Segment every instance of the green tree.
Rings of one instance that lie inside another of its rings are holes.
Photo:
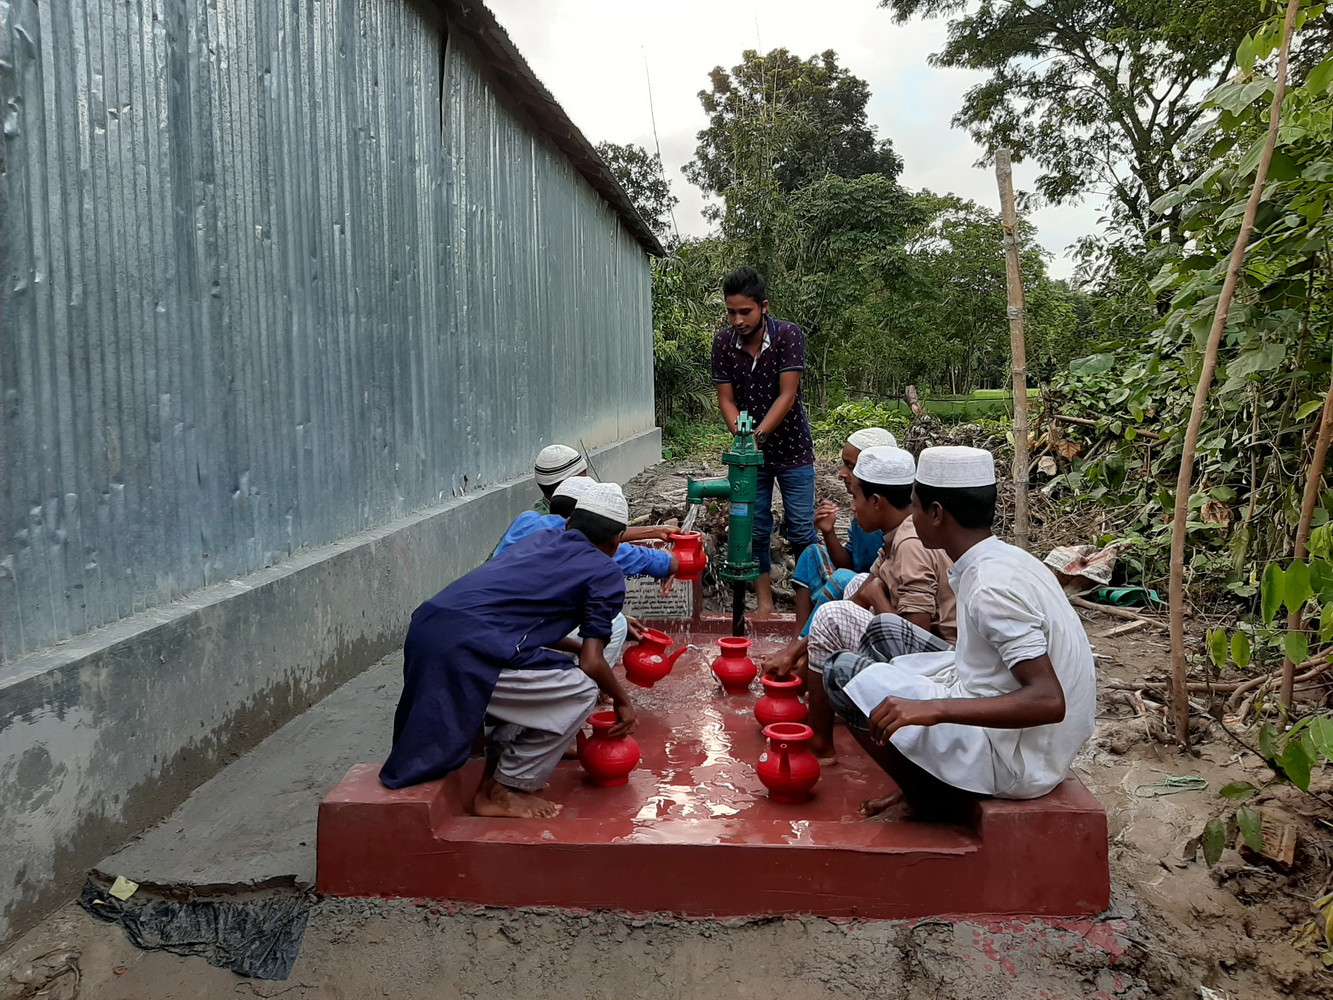
[[[1189,571],[1196,591],[1224,587],[1240,598],[1254,599],[1261,589],[1256,568],[1288,555],[1313,452],[1312,429],[1328,386],[1333,332],[1333,55],[1293,73],[1283,104],[1281,125],[1221,346],[1216,386],[1210,394],[1199,441],[1195,493],[1188,498]],[[1187,250],[1159,269],[1151,289],[1169,304],[1166,314],[1136,335],[1105,345],[1103,352],[1072,364],[1053,401],[1060,412],[1095,420],[1095,431],[1067,428],[1068,437],[1100,454],[1096,461],[1076,460],[1062,479],[1072,492],[1094,496],[1131,517],[1113,526],[1114,537],[1136,542],[1126,553],[1128,566],[1148,585],[1158,585],[1167,572],[1174,483],[1201,367],[1202,352],[1256,172],[1275,82],[1264,70],[1281,26],[1271,22],[1238,45],[1237,74],[1205,97],[1207,164],[1197,175],[1156,202],[1155,211],[1178,212]],[[1313,524],[1326,524],[1333,509],[1333,493],[1325,492]],[[1316,20],[1301,28],[1316,34],[1324,27]]]
[[[698,133],[697,157],[683,169],[690,181],[711,194],[725,197],[751,175],[754,146],[764,146],[776,190],[788,195],[828,175],[851,177],[877,173],[893,180],[900,173],[903,164],[888,140],[878,140],[865,114],[870,92],[866,82],[839,65],[837,54],[831,50],[804,60],[785,49],[776,49],[765,55],[746,49],[742,62],[729,72],[719,65],[710,73],[711,89],[698,93],[710,126]],[[776,128],[778,132],[767,137],[757,134]]]
[[[609,142],[597,143],[596,149],[650,228],[665,243],[674,236],[674,225],[671,217],[672,211],[679,201],[672,193],[662,165],[660,154],[648,152],[644,147],[634,144],[621,145]]]
[[[930,59],[934,66],[987,70],[991,77],[970,90],[954,120],[986,150],[1008,146],[1018,158],[1035,160],[1043,170],[1036,183],[1040,196],[1056,204],[1101,195],[1110,201],[1113,222],[1129,227],[1142,243],[1182,243],[1179,210],[1155,215],[1148,206],[1194,174],[1199,162],[1188,139],[1205,114],[1199,97],[1233,73],[1235,49],[1247,31],[1262,20],[1260,0],[1046,0],[880,0],[901,22],[914,17],[950,17],[947,45]]]
[[[923,221],[909,234],[905,249],[913,279],[905,285],[909,296],[892,309],[893,329],[886,341],[889,363],[903,378],[951,393],[966,393],[977,387],[1004,388],[1011,368],[1003,230],[998,213],[958,197],[923,191],[914,199]],[[1051,373],[1086,346],[1073,296],[1066,287],[1051,280],[1046,273],[1045,254],[1037,242],[1033,225],[1019,222],[1020,260],[1025,293],[1027,352],[1033,380]]]

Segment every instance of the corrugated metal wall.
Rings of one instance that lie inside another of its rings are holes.
[[[571,165],[507,104],[432,8],[398,0],[7,0],[0,68],[4,158],[0,182],[0,382],[3,395],[1,612],[5,660],[337,539],[474,488],[523,474],[540,446],[558,440],[595,446],[652,427],[650,283],[645,253]]]

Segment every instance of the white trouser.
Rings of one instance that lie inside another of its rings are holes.
[[[502,785],[533,793],[543,788],[557,765],[597,703],[598,687],[577,665],[565,669],[503,670],[486,709],[487,715],[502,722],[488,732],[489,739],[500,748],[500,756],[495,776]]]

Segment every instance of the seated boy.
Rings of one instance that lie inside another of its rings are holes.
[[[837,505],[825,499],[814,512],[815,527],[824,540],[806,548],[799,557],[791,578],[797,621],[802,624],[801,636],[808,633],[810,615],[816,607],[828,600],[840,597],[844,586],[857,574],[866,572],[875,560],[883,543],[882,533],[865,531],[852,519],[845,546],[836,531]],[[856,430],[847,439],[842,450],[838,476],[850,494],[852,471],[861,452],[869,447],[886,446],[896,447],[897,443],[891,432],[878,426]]]
[[[925,449],[918,460],[912,518],[923,545],[944,550],[955,563],[949,574],[958,601],[958,637],[952,660],[954,679],[946,683],[937,669],[941,653],[919,653],[909,638],[874,659],[857,652],[838,652],[825,661],[823,679],[828,698],[868,752],[900,788],[893,796],[867,802],[862,810],[871,815],[901,799],[920,818],[958,818],[979,795],[1024,799],[1044,796],[1064,780],[1075,754],[1094,731],[1095,670],[1086,633],[1053,574],[1037,558],[992,536],[996,496],[994,465],[991,453],[976,448],[946,447]]]
[[[783,649],[769,657],[775,670],[779,664],[792,664],[798,669],[804,669],[806,652],[805,638],[809,632],[814,611],[828,601],[841,598],[846,587],[857,575],[867,572],[876,561],[883,543],[883,532],[865,532],[853,516],[848,534],[848,541],[845,546],[836,533],[837,505],[825,499],[814,512],[814,524],[824,541],[807,547],[798,558],[791,577],[796,620],[801,626],[796,638]],[[896,440],[890,431],[878,427],[870,427],[853,432],[845,442],[837,475],[850,494],[852,471],[863,449],[879,446],[896,446]]]
[[[458,580],[415,610],[404,646],[404,689],[395,715],[393,748],[379,775],[386,787],[398,788],[442,777],[464,766],[477,733],[488,725],[491,744],[486,773],[474,796],[473,810],[481,816],[549,818],[561,807],[537,795],[596,703],[599,688],[610,697],[619,720],[615,732],[632,732],[636,724],[633,706],[605,659],[604,650],[625,595],[624,577],[611,557],[628,520],[628,506],[618,485],[595,484],[580,501],[565,532],[538,531]],[[552,648],[576,625],[582,640],[577,662]]]
[[[909,452],[893,447],[872,447],[861,452],[851,478],[853,513],[864,530],[881,532],[885,543],[869,573],[856,577],[845,587],[846,599],[828,602],[815,611],[805,650],[807,657],[805,676],[821,674],[826,659],[837,650],[857,649],[874,660],[888,647],[899,653],[908,651],[944,651],[956,637],[955,599],[947,577],[951,562],[945,552],[926,548],[916,534],[911,515],[915,463]],[[810,723],[816,734],[810,746],[824,764],[836,763],[833,735],[834,719],[820,682],[809,689]],[[781,674],[786,663],[765,664]]]

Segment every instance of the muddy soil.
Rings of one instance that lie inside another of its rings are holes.
[[[1333,978],[1313,949],[1299,950],[1291,943],[1333,878],[1333,815],[1319,798],[1288,788],[1269,789],[1254,800],[1269,830],[1290,823],[1298,840],[1290,871],[1227,850],[1218,866],[1208,868],[1193,847],[1206,821],[1227,806],[1216,791],[1231,780],[1263,781],[1263,764],[1214,723],[1201,720],[1197,756],[1184,755],[1163,742],[1165,729],[1152,701],[1115,688],[1167,673],[1167,638],[1151,631],[1107,637],[1122,621],[1092,613],[1086,619],[1103,686],[1097,735],[1076,761],[1076,772],[1108,809],[1114,905],[1101,921],[1070,926],[1037,922],[835,922],[819,919],[715,922],[520,910],[459,910],[424,901],[322,900],[315,906],[295,972],[285,983],[245,980],[195,959],[137,951],[118,927],[97,923],[71,904],[0,955],[0,998],[140,1000],[230,997],[344,998],[385,997],[608,1000],[615,998],[783,997],[787,1000],[1088,997],[1259,1000],[1282,997],[1333,997]],[[684,480],[679,470],[660,467],[633,484],[634,514],[680,515]],[[1201,777],[1207,789],[1177,791],[1165,781],[1185,776]],[[842,487],[829,475],[820,476],[820,492],[840,500]],[[1314,789],[1327,799],[1333,788],[1322,774]],[[315,803],[326,789],[313,780],[307,794]],[[365,727],[366,719],[348,718],[348,727]],[[721,474],[716,464],[698,473]]]

